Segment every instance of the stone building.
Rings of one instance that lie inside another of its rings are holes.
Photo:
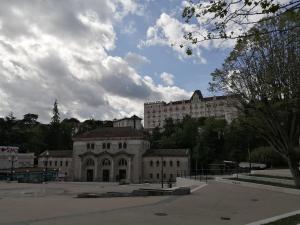
[[[73,152],[74,174],[74,180],[81,181],[109,181],[126,180],[129,182],[139,183],[142,179],[142,156],[150,146],[150,144],[146,137],[147,134],[144,131],[135,129],[131,127],[106,127],[84,133],[73,138]]]
[[[188,176],[190,171],[189,172],[190,164],[190,153],[188,149],[149,149],[143,156],[143,173],[144,171],[143,177],[145,181],[152,182],[160,182],[163,175],[163,180],[166,182],[170,180],[173,181],[175,180],[177,176]]]
[[[54,150],[48,151],[48,150],[43,152],[39,155],[38,162],[38,167],[41,168],[45,168],[46,166],[50,170],[56,169],[58,172],[58,178],[61,179],[69,181],[67,180],[72,180],[73,170],[73,164],[72,166],[73,159],[72,154],[72,150]]]
[[[148,140],[148,134],[142,130],[138,130],[131,127],[106,127],[84,133],[73,138],[73,177],[75,181],[102,181],[106,182],[124,180],[134,183],[138,183],[146,181],[152,182],[156,182],[160,181],[159,177],[163,176],[174,179],[180,173],[184,171],[187,175],[189,172],[189,151],[185,149],[150,149],[150,144]],[[161,172],[160,167],[156,163],[163,159],[164,167],[165,170],[164,175],[156,175]],[[151,160],[154,162],[150,164]]]
[[[193,118],[208,117],[212,117],[224,119],[229,123],[237,117],[238,113],[237,108],[233,105],[237,103],[233,96],[223,96],[203,97],[203,96],[200,90],[196,90],[193,94],[191,98],[187,100],[176,101],[167,103],[163,101],[144,103],[144,125],[145,129],[152,129],[156,127],[162,128],[164,124],[165,119],[171,118],[175,121],[180,121],[187,115]]]
[[[127,117],[120,119],[116,120],[118,119],[113,120],[113,127],[131,127],[138,130],[143,129],[142,122],[141,124],[142,119],[139,117],[135,115],[134,115],[131,117],[127,118]]]

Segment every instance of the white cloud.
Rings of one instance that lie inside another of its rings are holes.
[[[164,84],[171,86],[174,85],[174,81],[173,78],[174,80],[174,75],[171,74],[166,72],[163,72],[160,76]]]
[[[30,4],[26,1],[11,0],[0,2],[0,19],[1,23],[0,42],[0,116],[4,116],[11,111],[19,117],[26,113],[36,113],[40,115],[41,121],[49,121],[54,100],[58,99],[62,117],[76,117],[80,119],[85,119],[93,117],[99,119],[111,119],[117,117],[126,116],[135,113],[142,116],[143,110],[143,101],[154,100],[168,100],[185,98],[191,94],[177,87],[167,87],[155,84],[150,77],[141,75],[134,69],[132,59],[137,64],[148,63],[147,58],[131,52],[124,58],[110,55],[110,51],[114,49],[117,38],[115,30],[116,24],[120,23],[125,16],[138,10],[139,5],[134,0],[88,0],[82,1],[76,0],[54,1],[46,1],[32,0]]]
[[[155,46],[155,45],[171,47],[178,55],[179,59],[183,60],[189,57],[186,53],[187,46],[188,47],[192,48],[194,51],[193,57],[195,62],[200,63],[206,63],[206,60],[202,57],[201,50],[197,46],[189,44],[183,37],[186,32],[193,32],[197,31],[197,26],[193,25],[182,23],[176,19],[165,13],[162,13],[156,22],[154,26],[151,26],[147,29],[146,40],[141,41],[138,46],[141,48],[147,46]],[[184,44],[184,47],[180,47],[181,44]]]

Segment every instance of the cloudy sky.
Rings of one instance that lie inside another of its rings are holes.
[[[81,120],[90,118],[101,119],[110,119],[133,115],[143,116],[143,105],[144,101],[171,100],[190,98],[192,90],[199,89],[206,95],[210,95],[207,90],[211,72],[220,65],[231,49],[232,45],[220,43],[204,43],[194,50],[195,54],[191,57],[186,56],[183,49],[171,43],[180,43],[183,32],[194,28],[180,20],[181,12],[184,4],[183,0],[65,0],[61,1],[51,0],[10,0],[0,2],[0,118],[11,112],[20,119],[25,113],[35,113],[39,115],[39,120],[45,122],[50,120],[53,103],[57,98],[62,118],[75,117]]]

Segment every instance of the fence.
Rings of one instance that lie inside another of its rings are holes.
[[[44,171],[23,171],[21,172],[15,171],[12,175],[10,171],[4,171],[0,172],[0,180],[4,180],[17,181],[23,183],[39,183],[47,181],[55,181],[58,177],[58,171],[54,170],[50,170],[46,172]]]

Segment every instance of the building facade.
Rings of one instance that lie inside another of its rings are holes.
[[[164,124],[165,119],[171,118],[175,121],[181,121],[185,116],[189,116],[193,118],[207,117],[211,117],[223,119],[230,123],[233,119],[237,118],[238,114],[238,110],[235,106],[236,102],[235,98],[231,96],[223,96],[203,97],[202,92],[197,89],[189,100],[184,100],[171,102],[167,103],[163,101],[144,103],[144,125],[145,129],[152,129],[156,127],[162,128]]]
[[[18,147],[6,146],[0,146],[0,169],[11,169],[12,167],[15,168],[30,168],[34,166],[34,153],[19,153],[18,150],[19,150]]]
[[[162,175],[167,179],[171,178],[174,179],[180,172],[185,171],[188,175],[189,171],[189,151],[180,149],[171,149],[167,150],[159,149],[150,149],[150,143],[148,140],[148,134],[142,130],[138,130],[131,127],[106,127],[84,133],[73,138],[73,175],[74,181],[96,181],[111,182],[123,180],[132,183],[138,183],[147,181],[152,182],[159,182]],[[162,174],[160,173],[161,167],[156,163],[161,160],[163,161],[159,163],[166,171]]]
[[[174,182],[178,176],[188,176],[190,172],[189,170],[190,166],[190,153],[188,149],[149,149],[143,156],[143,170],[144,174],[143,175],[144,181],[152,182],[156,183],[162,180],[166,182],[170,181]]]
[[[67,181],[72,180],[73,176],[73,157],[72,150],[54,150],[48,151],[48,150],[43,152],[39,155],[38,162],[38,166],[39,168],[43,168],[47,167],[50,170],[57,170],[58,172],[58,178]]]
[[[146,138],[146,134],[141,130],[137,130],[130,127],[106,127],[84,133],[73,138],[74,143],[73,148],[74,180],[81,181],[112,181],[125,180],[129,182],[137,183],[142,180],[142,156],[150,147],[150,143]]]
[[[139,117],[135,115],[134,115],[131,117],[127,118],[127,117],[120,119],[116,120],[118,119],[113,120],[113,127],[131,127],[135,129],[139,130],[143,129],[142,122],[141,124],[142,119]]]

